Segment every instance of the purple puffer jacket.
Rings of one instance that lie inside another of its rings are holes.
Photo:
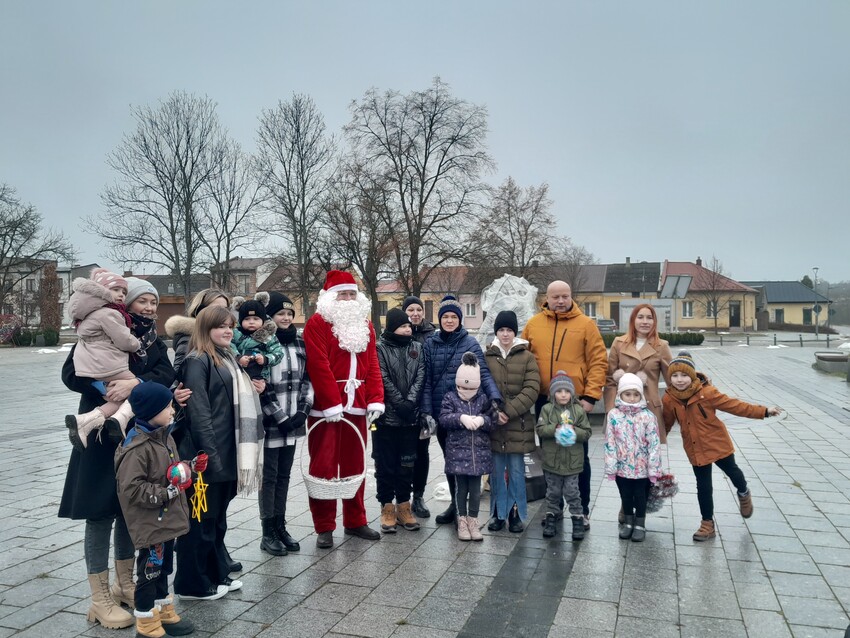
[[[479,476],[491,473],[492,465],[490,435],[493,425],[490,409],[490,401],[484,393],[480,391],[469,401],[462,400],[454,389],[445,394],[442,402],[439,423],[447,432],[445,455],[445,474]],[[484,417],[484,424],[477,430],[468,430],[459,422],[462,414]]]

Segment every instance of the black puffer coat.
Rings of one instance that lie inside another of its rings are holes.
[[[401,338],[385,331],[381,336],[377,345],[377,351],[384,389],[385,411],[378,421],[378,426],[416,426],[418,422],[418,404],[424,383],[425,365],[421,344],[414,340]],[[399,406],[404,402],[411,404],[412,413],[408,415],[399,413]]]
[[[116,447],[104,433],[99,438],[93,434],[88,437],[87,447],[81,452],[75,448],[71,452],[58,514],[59,518],[100,520],[114,518],[120,511],[116,488],[114,461]],[[167,347],[161,339],[157,339],[146,349],[147,357],[143,366],[136,360],[130,362],[130,370],[144,381],[155,381],[169,388],[174,379],[174,372],[168,357]],[[73,347],[62,369],[62,381],[69,390],[80,393],[79,413],[85,413],[105,403],[104,397],[90,384],[95,380],[76,376],[73,360]]]
[[[496,421],[490,436],[491,440],[491,448],[494,453],[509,454],[529,453],[535,449],[535,429],[536,419],[532,411],[539,394],[540,377],[536,359],[528,349],[526,340],[516,339],[505,359],[499,346],[495,343],[488,348],[485,354],[490,372],[503,398],[504,410],[510,420],[505,424]]]
[[[427,340],[436,330],[435,326],[427,320],[423,320],[417,327],[411,324],[413,329],[413,339],[423,345]]]

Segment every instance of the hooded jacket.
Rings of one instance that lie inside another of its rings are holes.
[[[767,415],[767,407],[760,405],[747,403],[727,396],[715,388],[704,374],[698,372],[697,376],[702,386],[690,397],[684,401],[676,398],[668,391],[662,399],[664,426],[668,434],[677,421],[680,425],[684,449],[691,464],[695,466],[705,466],[727,457],[734,453],[734,447],[726,426],[715,414],[719,410],[738,416],[754,419],[764,419]]]
[[[540,373],[541,388],[548,388],[551,379],[558,370],[564,370],[574,382],[577,397],[588,397],[594,400],[601,400],[607,367],[607,351],[595,322],[581,312],[575,300],[571,308],[562,314],[549,310],[547,302],[543,304],[541,311],[530,319],[523,330],[521,337],[529,342],[529,348],[536,358]]]
[[[418,404],[424,382],[425,368],[421,344],[412,339],[409,343],[403,344],[386,335],[382,334],[377,345],[377,351],[384,389],[385,412],[378,421],[378,426],[418,426]],[[397,410],[400,404],[405,401],[414,404],[414,413],[411,418],[405,419],[400,416]]]
[[[436,329],[432,323],[424,319],[418,326],[412,324],[413,334],[413,339],[424,346],[424,344],[434,333]]]
[[[470,401],[462,400],[455,390],[448,391],[442,400],[439,423],[447,432],[445,448],[445,473],[451,475],[480,476],[492,472],[492,456],[490,446],[490,433],[494,424],[490,409],[490,401],[480,389]],[[467,430],[461,422],[459,417],[464,414],[475,416],[481,416],[484,420],[484,424],[476,430]]]
[[[637,404],[628,404],[617,398],[614,407],[608,412],[604,448],[604,473],[608,476],[618,476],[629,479],[659,478],[662,474],[660,451],[660,441],[657,420],[642,395],[641,402]]]
[[[92,280],[78,277],[73,283],[73,292],[69,301],[69,313],[76,326],[76,332],[79,340],[74,352],[74,364],[77,375],[100,380],[108,378],[129,370],[129,354],[139,350],[141,342],[133,335],[120,311],[104,307],[114,301],[108,288]]]
[[[260,368],[263,379],[268,383],[271,379],[271,368],[279,364],[284,356],[283,348],[278,339],[276,333],[277,327],[273,321],[267,320],[261,327],[250,334],[246,334],[240,327],[234,328],[231,348],[237,359],[241,356],[259,354],[263,355],[266,361]]]
[[[175,373],[179,372],[181,366],[189,351],[189,341],[194,330],[196,318],[179,315],[176,315],[169,318],[165,323],[165,330],[168,337],[172,339],[172,347],[175,354],[173,364]]]
[[[582,443],[586,442],[591,436],[592,432],[589,420],[585,411],[573,397],[569,405],[562,407],[550,401],[543,406],[536,428],[537,434],[540,440],[543,459],[543,470],[559,475],[568,476],[581,473],[584,466],[584,452]],[[566,447],[558,444],[555,439],[555,431],[562,422],[562,414],[567,411],[567,422],[572,424],[576,434],[576,443]]]
[[[134,430],[115,452],[115,470],[118,497],[131,538],[136,549],[141,549],[174,539],[187,533],[189,529],[189,512],[185,492],[181,492],[176,498],[169,500],[166,489],[168,485],[166,470],[173,461],[178,460],[176,444],[170,434],[170,427],[161,427],[151,430],[137,424]]]
[[[539,394],[540,377],[536,359],[527,348],[527,341],[517,338],[505,357],[497,340],[487,349],[485,356],[491,375],[502,396],[504,411],[510,420],[505,424],[496,421],[491,434],[491,448],[494,453],[509,454],[523,454],[531,452],[535,449],[535,419],[533,408]]]

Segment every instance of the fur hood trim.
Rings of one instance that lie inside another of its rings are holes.
[[[103,300],[105,304],[114,302],[111,292],[104,286],[90,279],[84,278],[77,278],[73,281],[72,288],[75,293],[79,293]]]
[[[172,339],[178,334],[193,334],[196,320],[195,318],[180,315],[176,315],[169,318],[165,323],[165,330],[167,335]]]
[[[231,309],[238,312],[242,305],[245,303],[246,299],[244,296],[234,296],[231,302]]]
[[[268,343],[273,339],[277,339],[276,331],[277,327],[273,321],[267,320],[261,328],[257,329],[254,333],[250,335],[251,338],[259,343]]]

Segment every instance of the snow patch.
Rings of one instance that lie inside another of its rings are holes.
[[[60,350],[46,348],[42,348],[37,350],[36,349],[36,353],[41,354],[49,354],[58,353],[59,351]]]
[[[774,349],[785,348],[789,347],[789,346],[781,344],[777,344],[779,345],[770,345],[766,347],[769,349]]]

